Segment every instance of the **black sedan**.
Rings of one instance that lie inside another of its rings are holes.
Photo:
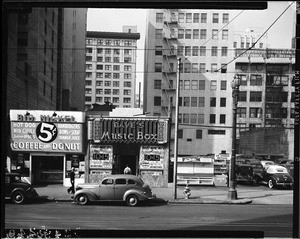
[[[6,198],[10,199],[13,203],[20,204],[24,203],[25,202],[30,199],[36,199],[39,197],[37,193],[33,187],[29,183],[21,181],[21,177],[19,173],[6,173],[5,176],[5,198]]]
[[[287,187],[291,189],[293,186],[293,177],[290,175],[285,167],[278,165],[271,165],[264,168],[264,169],[262,173],[262,182],[267,184],[269,187],[271,189],[275,187]]]

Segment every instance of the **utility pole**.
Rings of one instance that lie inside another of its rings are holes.
[[[178,152],[178,124],[179,108],[180,84],[180,66],[181,60],[182,59],[178,58],[177,73],[176,92],[176,97],[175,116],[175,132],[174,151],[174,173],[173,177],[174,189],[174,199],[177,199],[177,170]]]

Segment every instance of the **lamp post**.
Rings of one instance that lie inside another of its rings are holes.
[[[174,171],[173,175],[174,191],[173,193],[174,199],[177,199],[177,170],[178,152],[178,124],[179,108],[180,82],[180,66],[181,60],[182,59],[178,58],[177,73],[176,92],[176,98],[175,117],[175,127],[174,132],[175,130],[174,143]]]
[[[229,189],[227,198],[230,200],[236,200],[237,198],[236,184],[235,177],[235,172],[236,152],[236,128],[237,108],[239,91],[239,87],[241,83],[241,82],[240,78],[235,76],[232,82],[231,83],[232,90],[233,106],[232,104],[233,110],[233,115],[232,138],[232,153],[230,162],[229,185]]]

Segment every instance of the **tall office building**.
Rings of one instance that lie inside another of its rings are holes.
[[[82,73],[84,72],[84,62],[80,59],[84,59],[84,50],[79,50],[85,48],[86,13],[87,9],[76,9],[38,8],[33,8],[7,13],[7,35],[8,39],[7,56],[7,110],[12,109],[64,110],[83,110],[84,106],[84,78]],[[67,93],[62,99],[62,92]],[[77,72],[82,72],[80,76]]]
[[[85,89],[85,103],[86,109],[91,108],[93,104],[103,104],[109,102],[117,107],[128,108],[135,108],[136,68],[136,60],[137,40],[140,39],[140,35],[137,31],[137,26],[123,26],[123,32],[103,32],[87,31],[86,47],[86,73],[85,80],[86,84]]]

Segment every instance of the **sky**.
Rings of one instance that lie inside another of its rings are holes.
[[[141,36],[137,43],[137,48],[140,49],[144,49],[146,22],[146,15],[147,9],[101,9],[94,8],[88,9],[87,18],[87,31],[99,31],[122,32],[122,26],[137,26],[137,31]],[[261,28],[263,32],[269,28],[272,24],[293,1],[272,1],[268,3],[268,9],[264,10],[244,10],[232,23],[237,31],[244,31],[250,27],[257,27]],[[294,34],[295,26],[296,4],[294,3],[276,22],[267,33],[268,43],[268,48],[291,48],[291,40]],[[142,50],[138,50],[137,55],[137,82],[143,82],[143,76],[144,58]],[[233,16],[232,19],[243,10],[228,10],[233,12]]]

